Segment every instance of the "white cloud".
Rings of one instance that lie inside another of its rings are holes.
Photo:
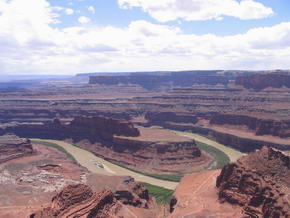
[[[242,1],[234,0],[157,0],[117,0],[121,8],[128,9],[135,7],[140,7],[151,16],[160,22],[164,22],[176,20],[180,18],[188,21],[201,20],[207,20],[214,19],[221,20],[223,16],[228,16],[237,18],[245,20],[250,19],[259,19],[267,17],[273,14],[272,9],[256,1],[252,0],[240,0]]]
[[[1,73],[71,73],[105,71],[131,71],[154,70],[218,69],[259,69],[290,68],[290,21],[270,27],[252,29],[243,34],[228,36],[219,36],[212,34],[202,35],[186,34],[180,29],[174,26],[153,24],[143,20],[131,22],[128,27],[122,28],[110,26],[99,27],[92,24],[75,26],[67,28],[55,28],[53,24],[60,19],[46,0],[42,0],[21,0],[1,0],[0,5],[0,67]],[[34,2],[28,5],[28,1]]]
[[[65,9],[65,13],[68,15],[70,15],[74,14],[74,10],[70,8],[66,8],[68,9]]]
[[[80,16],[78,19],[79,23],[84,24],[89,23],[90,22],[90,18],[84,16]]]
[[[58,6],[53,6],[55,7],[51,7],[51,8],[53,11],[62,12],[62,11],[66,13],[68,15],[72,15],[74,12],[74,10],[70,8],[66,8]]]
[[[93,6],[89,6],[88,8],[88,12],[89,11],[94,14],[95,14],[95,8]]]

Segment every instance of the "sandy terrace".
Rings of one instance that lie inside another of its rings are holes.
[[[248,138],[262,141],[280,144],[289,145],[290,147],[290,138],[286,138],[284,139],[279,137],[268,135],[258,136],[254,134],[254,133],[250,131],[245,131],[237,129],[240,128],[227,125],[229,126],[224,125],[224,126],[211,125],[210,128],[217,131],[234,135],[244,138]]]
[[[168,218],[182,218],[205,217],[214,217],[218,218],[231,217],[242,217],[242,212],[240,208],[226,203],[222,204],[218,201],[218,191],[215,186],[216,178],[220,173],[219,169],[215,171],[209,171],[202,173],[189,175],[184,177],[181,182],[177,187],[174,195],[177,199],[177,203],[174,212]]]
[[[37,154],[8,161],[0,165],[0,211],[6,210],[5,208],[38,206],[46,202],[52,197],[53,192],[60,190],[68,184],[74,183],[85,182],[86,180],[85,175],[89,172],[84,168],[80,167],[70,160],[68,160],[64,153],[57,151],[56,149],[39,145],[32,145],[36,153]]]
[[[181,135],[179,135],[169,130],[167,130],[157,126],[153,126],[149,128],[146,128],[138,126],[137,128],[138,128],[140,132],[140,136],[136,137],[130,137],[118,136],[118,138],[123,138],[128,139],[141,141],[160,142],[172,142],[191,141],[193,140],[189,138]]]
[[[197,125],[193,124],[177,123],[172,123],[170,124],[192,127],[201,127],[210,129],[214,130],[218,132],[229,134],[242,138],[246,138],[254,140],[265,141],[265,143],[269,142],[278,144],[289,145],[290,147],[290,138],[282,138],[270,135],[266,135],[258,136],[252,131],[248,130],[245,126],[222,125],[223,126],[215,125],[209,125],[207,121],[204,122],[200,121]],[[203,124],[199,126],[198,124]]]

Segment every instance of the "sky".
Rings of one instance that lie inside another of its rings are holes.
[[[143,71],[211,69],[267,70],[278,69],[290,69],[290,0],[284,0],[0,0],[0,74],[16,75],[21,74],[71,74],[93,72],[128,72]]]

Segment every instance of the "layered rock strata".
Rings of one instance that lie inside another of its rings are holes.
[[[147,89],[158,89],[162,87],[169,88],[173,86],[191,86],[194,84],[207,84],[212,85],[221,84],[226,85],[229,83],[229,79],[226,76],[218,74],[219,70],[215,71],[193,71],[171,72],[157,73],[153,74],[147,73],[135,73],[124,75],[106,75],[90,76],[89,83],[92,84],[110,85],[125,84],[132,84],[141,86]]]
[[[70,185],[65,188],[52,199],[51,206],[43,209],[43,210],[35,213],[30,216],[32,218],[40,218],[67,217],[65,218],[74,217],[94,217],[103,218],[107,217],[110,218],[115,216],[122,205],[118,204],[113,194],[110,190],[105,190],[99,193],[94,193],[88,186],[79,184],[77,185]]]
[[[179,173],[192,172],[192,168],[198,165],[203,164],[209,160],[200,154],[201,152],[194,142],[188,140],[176,142],[164,141],[152,141],[134,140],[140,134],[139,130],[127,121],[99,116],[95,117],[78,117],[66,125],[55,119],[52,123],[38,124],[22,124],[3,127],[0,131],[0,135],[8,132],[12,132],[23,137],[48,139],[67,140],[96,154],[108,160],[120,163],[133,168],[158,173]],[[125,136],[130,137],[130,140]],[[121,135],[123,137],[116,137]]]
[[[256,150],[256,149],[260,149],[264,146],[268,146],[276,148],[282,150],[289,150],[290,148],[290,142],[286,144],[279,143],[266,141],[258,139],[256,139],[248,137],[248,138],[226,132],[219,131],[206,126],[193,125],[189,125],[177,123],[166,122],[160,125],[165,128],[181,131],[191,131],[198,134],[207,135],[214,138],[216,141],[220,143],[228,146],[238,150],[242,152],[252,152]]]
[[[217,179],[216,184],[219,190],[219,198],[221,202],[228,202],[242,207],[247,217],[290,217],[290,211],[290,157],[277,150],[268,147],[264,147],[260,150],[242,158],[235,163],[231,163],[225,166]]]
[[[198,120],[196,116],[191,114],[186,114],[170,112],[147,112],[145,115],[145,119],[152,123],[156,123],[156,124],[164,122],[168,122],[187,123],[196,123]]]
[[[250,88],[259,91],[268,87],[279,88],[285,87],[290,88],[290,77],[289,73],[281,73],[277,72],[275,73],[270,73],[258,74],[246,75],[238,76],[235,81],[236,85],[240,85],[245,87],[246,88]]]
[[[134,128],[130,122],[124,120],[100,116],[88,117],[80,116],[77,117],[67,124],[63,124],[57,118],[52,122],[43,123],[37,124],[20,124],[3,126],[2,129],[0,126],[0,135],[11,132],[21,137],[38,138],[59,139],[61,140],[70,138],[74,141],[79,141],[83,139],[87,139],[93,142],[103,140],[108,141],[112,141],[114,135],[135,136],[139,135],[138,129]]]
[[[239,127],[245,126],[250,130],[255,132],[256,135],[270,135],[277,136],[283,138],[290,137],[290,120],[282,120],[264,119],[245,115],[231,114],[217,114],[212,117],[210,121],[210,124],[217,125],[226,125],[241,126]]]
[[[22,157],[29,155],[33,154],[33,150],[30,140],[22,138],[17,137],[16,135],[11,134],[8,134],[0,136],[0,163],[17,158]]]
[[[115,145],[112,150],[111,156],[106,157],[125,164],[133,168],[142,169],[145,171],[151,170],[151,171],[167,173],[182,173],[193,172],[192,168],[197,167],[200,163],[206,162],[206,158],[202,154],[199,148],[196,146],[195,141],[167,142],[151,142],[120,138],[114,138]]]
[[[132,218],[137,216],[125,205],[141,207],[140,205],[142,201],[145,205],[149,199],[148,191],[140,184],[139,185],[133,181],[133,183],[130,178],[123,181],[128,183],[134,187],[128,187],[127,186],[127,190],[117,191],[114,193],[110,190],[105,190],[98,192],[94,192],[91,188],[86,185],[80,184],[66,186],[63,190],[53,197],[50,206],[45,208],[30,215],[31,218],[51,218],[55,217],[62,218],[71,218],[75,217],[84,218],[90,217],[91,218],[108,218],[125,217]],[[131,192],[130,188],[132,188]]]

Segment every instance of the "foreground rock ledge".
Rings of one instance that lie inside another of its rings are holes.
[[[26,139],[20,138],[13,134],[7,134],[5,135],[0,136],[0,164],[7,161],[17,158],[22,157],[33,154],[33,150],[30,140]]]
[[[53,197],[49,206],[30,215],[30,218],[71,218],[75,217],[84,218],[90,217],[91,218],[109,218],[124,217],[132,218],[136,217],[135,212],[142,214],[142,217],[154,216],[156,215],[148,210],[155,208],[155,203],[154,199],[150,197],[147,189],[142,184],[135,182],[133,178],[129,177],[125,177],[123,181],[114,192],[112,190],[106,189],[99,192],[95,192],[88,186],[84,184],[79,184],[69,185]]]
[[[219,198],[221,202],[227,202],[238,205],[242,207],[246,216],[251,217],[290,217],[290,157],[275,149],[267,147],[264,147],[260,150],[241,158],[235,163],[231,163],[225,166],[217,179],[216,185],[219,190]]]

